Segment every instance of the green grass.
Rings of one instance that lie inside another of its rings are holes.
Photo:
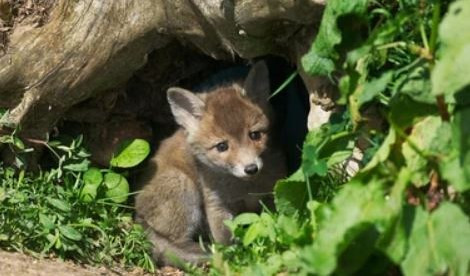
[[[81,145],[81,138],[74,140],[69,146],[53,141],[47,145],[58,160],[52,168],[37,173],[25,172],[22,161],[17,160],[18,168],[0,165],[0,249],[23,252],[36,256],[52,256],[83,263],[130,268],[137,266],[149,271],[154,271],[154,265],[149,254],[151,245],[146,239],[144,231],[140,225],[134,223],[132,219],[133,208],[115,202],[115,198],[106,197],[108,190],[104,184],[99,186],[94,197],[84,197],[82,189],[88,184],[83,176],[89,169],[88,155]],[[4,145],[12,147],[23,160],[27,159],[24,146],[19,139],[12,135],[3,137]]]

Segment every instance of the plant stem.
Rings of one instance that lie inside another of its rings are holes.
[[[430,41],[429,46],[429,51],[434,58],[435,54],[436,46],[437,43],[438,29],[440,21],[441,5],[441,0],[436,0],[433,11],[432,24]]]

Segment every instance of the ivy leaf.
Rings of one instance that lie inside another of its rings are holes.
[[[115,167],[126,168],[134,167],[143,161],[147,157],[150,152],[150,146],[148,142],[142,139],[135,139],[133,140],[127,140],[122,143],[118,148],[110,162],[111,166]]]

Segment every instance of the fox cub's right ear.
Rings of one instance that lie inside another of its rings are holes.
[[[177,123],[188,131],[190,132],[196,128],[198,124],[199,120],[203,113],[204,106],[204,102],[197,96],[193,93],[187,90],[181,88],[173,87],[168,89],[167,94],[167,98],[173,115]]]

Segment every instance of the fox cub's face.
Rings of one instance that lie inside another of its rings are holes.
[[[269,110],[268,104],[269,88],[268,72],[265,63],[258,62],[250,71],[242,88],[239,84],[222,87],[210,92],[198,95],[180,88],[169,88],[168,93],[168,98],[172,112],[177,123],[186,130],[187,138],[194,155],[202,162],[214,170],[225,172],[240,178],[248,178],[257,174],[263,168],[263,161],[261,156],[267,145],[267,135],[269,127],[269,122],[267,114]]]

